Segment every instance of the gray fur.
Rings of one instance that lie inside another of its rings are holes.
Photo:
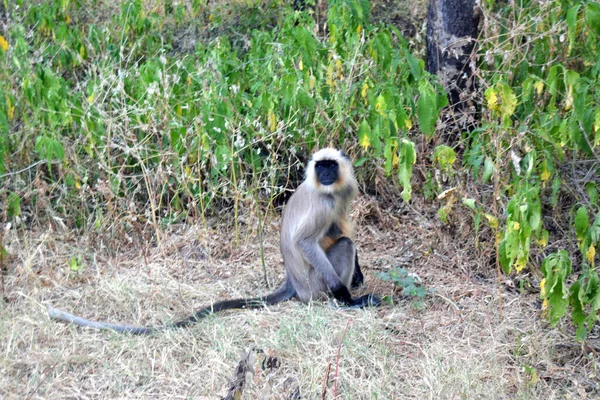
[[[299,299],[305,303],[328,295],[330,289],[342,286],[349,287],[354,270],[355,247],[350,239],[334,245],[326,253],[320,245],[320,241],[331,233],[336,233],[336,239],[342,234],[339,223],[349,224],[347,217],[350,205],[356,196],[358,190],[352,171],[352,164],[338,152],[336,160],[340,165],[339,171],[351,176],[340,175],[340,184],[333,189],[319,190],[322,186],[312,180],[318,179],[312,171],[308,171],[307,178],[298,188],[289,201],[283,213],[281,229],[281,240],[280,247],[287,273]],[[314,169],[314,162],[319,160],[317,152],[308,167]],[[331,156],[330,150],[327,155]]]

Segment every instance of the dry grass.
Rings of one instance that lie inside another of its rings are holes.
[[[496,282],[468,278],[464,272],[469,269],[470,253],[450,244],[462,241],[438,234],[437,225],[412,212],[386,224],[386,229],[368,225],[363,214],[358,240],[367,280],[367,288],[385,296],[392,288],[374,277],[374,272],[400,264],[421,276],[427,288],[433,291],[420,311],[408,300],[377,309],[346,311],[322,302],[304,306],[295,300],[261,310],[232,312],[209,318],[191,328],[142,337],[86,330],[50,321],[45,310],[47,303],[91,319],[148,325],[168,322],[216,299],[264,293],[256,234],[249,228],[240,247],[233,246],[233,233],[222,228],[179,228],[166,234],[163,243],[146,251],[122,244],[116,252],[91,235],[75,238],[70,232],[10,232],[5,244],[10,254],[5,298],[0,319],[0,396],[4,398],[214,398],[227,395],[238,362],[244,358],[250,368],[239,376],[244,383],[242,399],[323,398],[334,399],[336,368],[338,397],[346,399],[438,399],[593,398],[584,390],[593,387],[599,363],[551,329],[540,319],[536,296],[504,292],[503,320],[499,318]],[[283,277],[276,234],[278,226],[274,222],[265,249],[270,279],[279,283]],[[80,273],[69,272],[70,257],[81,254],[84,268]],[[373,205],[364,199],[357,205],[357,214],[369,213]],[[324,384],[327,370],[330,379]]]

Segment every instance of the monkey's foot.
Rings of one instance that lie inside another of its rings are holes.
[[[352,300],[354,301],[352,303],[349,307],[351,308],[355,308],[374,307],[378,306],[382,303],[379,297],[373,294],[368,294]]]
[[[341,304],[335,300],[331,298],[330,304],[338,307],[345,308],[355,308],[376,307],[381,305],[381,301],[379,297],[373,294],[368,294],[351,300],[353,301],[349,304]]]

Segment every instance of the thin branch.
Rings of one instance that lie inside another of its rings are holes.
[[[3,175],[0,175],[0,179],[1,179],[15,175],[25,172],[43,163],[45,163],[48,161],[46,160],[40,160],[18,171],[10,172]]]
[[[339,363],[341,350],[347,330],[352,320],[351,318],[348,320],[342,335],[338,348],[336,360],[336,369],[334,377],[334,394],[333,398],[336,399],[337,397],[337,389],[338,377]]]

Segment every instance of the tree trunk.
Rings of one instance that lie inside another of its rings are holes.
[[[446,142],[455,143],[459,140],[461,131],[473,129],[477,125],[478,116],[475,98],[475,86],[471,63],[471,55],[474,49],[477,32],[478,19],[475,15],[475,0],[431,0],[428,11],[428,20],[426,42],[426,65],[429,72],[438,76],[441,83],[448,93],[449,103],[448,109],[442,113],[442,120],[445,124],[444,137]]]

